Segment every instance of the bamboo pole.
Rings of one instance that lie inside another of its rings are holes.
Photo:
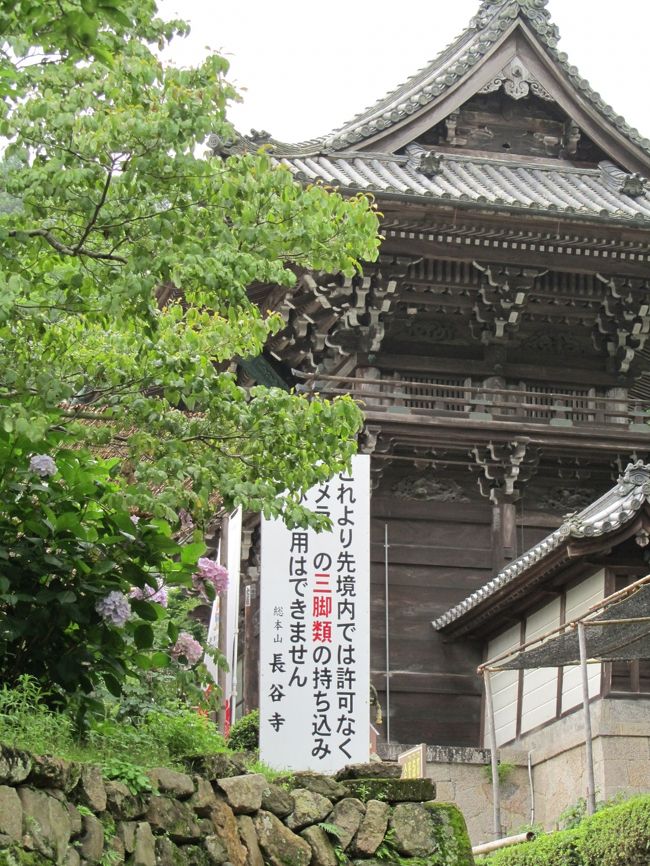
[[[502,837],[500,806],[500,792],[498,762],[498,749],[497,745],[493,699],[490,677],[489,671],[484,671],[484,679],[487,711],[489,726],[489,730],[491,757],[492,782],[493,798],[493,829],[495,841]]]
[[[472,847],[472,854],[476,856],[483,855],[502,848],[531,841],[535,839],[535,832],[528,831],[523,833],[508,837],[501,838],[487,843],[483,843]]]
[[[587,812],[590,816],[595,813],[595,788],[592,735],[589,695],[589,688],[587,668],[587,654],[585,624],[579,621],[577,625],[580,651],[580,663],[582,678],[583,709],[584,713],[585,753],[587,777]]]
[[[386,740],[389,745],[391,742],[391,697],[390,680],[391,676],[390,663],[390,633],[389,610],[389,578],[388,555],[389,548],[388,537],[388,523],[384,524],[384,555],[385,609],[385,645],[386,667]]]

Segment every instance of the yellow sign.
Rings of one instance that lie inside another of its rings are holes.
[[[398,756],[398,762],[402,768],[401,779],[414,779],[425,778],[426,760],[426,744],[421,744]]]

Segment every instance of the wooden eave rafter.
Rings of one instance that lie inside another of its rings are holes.
[[[548,267],[573,273],[589,272],[643,278],[647,277],[650,264],[650,243],[646,227],[615,224],[609,219],[606,224],[575,215],[575,220],[546,211],[521,213],[521,209],[488,207],[471,202],[438,206],[414,200],[410,202],[403,197],[376,194],[383,217],[383,254],[423,256],[430,258],[446,258],[457,261],[474,260],[504,264]]]
[[[387,231],[383,247],[385,253],[399,255],[411,254],[457,261],[480,261],[485,264],[492,264],[547,267],[571,273],[582,273],[586,271],[605,275],[646,278],[650,264],[650,253],[624,255],[585,251],[578,245],[563,247],[558,245],[550,256],[547,249],[553,243],[548,241],[527,240],[515,243],[487,242],[480,238],[464,238],[459,235],[450,239],[436,237],[438,232],[422,232],[422,238],[411,232]]]
[[[380,207],[384,229],[407,228],[412,231],[434,231],[448,229],[490,229],[506,232],[524,231],[548,242],[558,241],[562,242],[597,246],[605,244],[650,252],[650,240],[647,226],[641,223],[635,224],[631,219],[624,222],[608,218],[597,219],[583,214],[568,215],[564,213],[558,214],[548,208],[540,211],[530,208],[523,212],[521,207],[483,204],[472,201],[436,202],[421,196],[375,191],[374,195]]]

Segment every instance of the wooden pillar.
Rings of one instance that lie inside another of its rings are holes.
[[[364,396],[365,391],[376,392],[381,390],[382,385],[372,384],[361,384],[359,387],[359,395],[369,409],[384,405],[388,402],[388,406],[392,401],[385,401],[375,396]],[[359,379],[364,379],[377,380],[382,378],[380,369],[376,367],[367,366],[365,367],[357,367],[355,376]],[[394,389],[390,389],[392,393]]]
[[[492,542],[493,560],[492,564],[494,571],[498,571],[502,568],[516,556],[516,506],[515,502],[496,496],[492,506]]]
[[[245,587],[244,628],[243,670],[243,690],[244,714],[249,713],[259,705],[258,683],[259,649],[259,598],[258,585],[256,581],[251,581]]]

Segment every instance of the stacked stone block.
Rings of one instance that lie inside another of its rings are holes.
[[[52,863],[62,866],[315,866],[374,866],[388,863],[390,851],[402,865],[417,857],[417,866],[469,866],[473,861],[462,816],[455,807],[435,802],[435,787],[427,780],[345,778],[359,771],[346,771],[340,779],[300,772],[270,784],[263,775],[244,772],[243,761],[223,754],[189,761],[186,773],[160,767],[148,773],[153,791],[134,794],[123,782],[103,780],[99,768],[48,757],[38,757],[0,745],[0,866],[33,866]],[[384,772],[394,772],[394,765],[388,764]]]

